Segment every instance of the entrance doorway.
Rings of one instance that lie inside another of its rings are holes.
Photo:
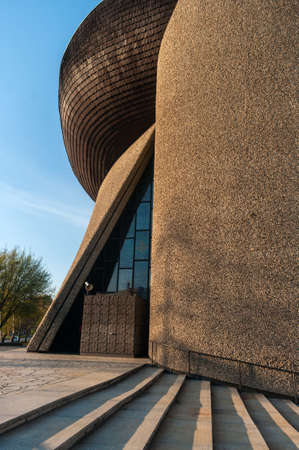
[[[147,355],[149,316],[151,251],[153,192],[153,159],[145,171],[101,252],[96,261],[86,280],[92,287],[91,295],[128,293],[146,302],[146,314],[143,318],[143,325],[139,321],[137,326],[145,328],[142,333],[145,343],[142,357]],[[62,352],[79,353],[82,339],[82,324],[85,299],[85,294],[83,286],[52,344],[51,351]],[[133,333],[135,324],[127,319],[126,330]],[[117,323],[119,327],[124,326],[120,315]]]

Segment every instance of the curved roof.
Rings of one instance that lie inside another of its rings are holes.
[[[116,160],[155,120],[156,65],[162,36],[177,0],[104,0],[86,18],[75,33],[64,55],[60,69],[59,103],[61,122],[65,145],[72,168],[80,183],[91,197],[95,200],[100,185],[108,171]]]

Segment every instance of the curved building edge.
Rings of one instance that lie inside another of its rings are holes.
[[[224,3],[208,2],[204,6],[191,0],[179,0],[165,32],[159,54],[157,80],[154,186],[155,195],[153,220],[150,339],[154,347],[150,352],[154,361],[171,369],[204,375],[216,379],[244,385],[290,395],[297,395],[298,367],[296,357],[297,325],[297,304],[295,295],[296,265],[295,258],[297,218],[294,207],[296,184],[295,164],[296,152],[295,139],[296,133],[293,103],[295,96],[295,4],[292,0],[273,3],[251,0],[243,4],[230,1]]]

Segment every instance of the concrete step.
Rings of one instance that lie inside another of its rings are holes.
[[[163,369],[157,369],[148,377],[131,390],[109,400],[99,407],[72,424],[71,425],[42,443],[40,448],[44,448],[54,450],[71,448],[86,435],[90,433],[96,426],[98,426],[123,406],[150,386],[161,376]]]
[[[213,446],[212,431],[211,389],[210,381],[201,380],[188,380],[184,385],[172,407],[160,427],[150,446],[151,450],[158,450],[162,448],[166,450],[178,450],[191,449],[212,450]]]
[[[128,369],[109,370],[98,372],[93,372],[87,375],[59,383],[47,384],[36,389],[20,393],[9,394],[0,399],[0,435],[26,422],[28,422],[70,402],[85,396],[90,393],[98,391],[123,379],[133,374],[146,365],[141,364],[136,367]]]
[[[146,449],[152,440],[160,425],[173,403],[181,388],[185,380],[186,376],[184,375],[178,375],[172,386],[171,386],[166,394],[160,398],[160,399],[153,407],[144,419],[142,423],[123,448],[126,450],[142,449],[142,450]]]
[[[299,431],[299,407],[292,401],[287,399],[277,398],[269,398],[269,399],[274,406],[287,421],[298,431]]]
[[[268,445],[271,450],[297,450],[299,447],[299,434],[295,429],[269,400],[266,396],[260,393],[244,393],[242,396],[246,406],[252,418],[258,427]]]
[[[78,450],[89,449],[111,449],[115,450],[126,449],[140,449],[147,448],[151,440],[164,417],[174,401],[185,380],[185,376],[181,375],[177,376],[172,374],[164,373],[160,379],[141,395],[124,407],[107,421],[103,425],[77,444],[74,449]]]
[[[43,448],[70,448],[66,441],[73,438],[74,433],[77,437],[84,429],[84,432],[90,429],[91,425],[99,421],[98,414],[101,408],[102,419],[106,418],[122,405],[141,392],[149,386],[162,374],[163,370],[154,368],[148,366],[143,368],[130,376],[102,390],[92,393],[48,413],[28,423],[22,425],[0,436],[0,448],[7,450],[25,450]]]
[[[213,384],[206,380],[185,379],[185,375],[176,375],[147,365],[142,367],[131,369],[118,368],[117,374],[106,371],[72,379],[66,382],[46,385],[41,388],[21,394],[7,395],[0,402],[0,415],[6,414],[6,420],[13,420],[11,413],[28,407],[22,414],[31,421],[24,423],[23,417],[19,414],[23,422],[18,426],[4,433],[0,437],[0,448],[4,450],[60,449],[71,448],[79,450],[122,450],[138,450],[148,448],[155,450],[185,450],[190,449],[215,450],[253,449],[294,450],[299,447],[298,434],[298,407],[290,400],[279,398],[268,398],[257,392],[240,394],[236,388],[223,384]],[[14,399],[12,404],[6,399]]]
[[[269,449],[258,428],[249,414],[237,389],[226,385],[216,385],[212,387],[212,404],[213,426],[213,431],[214,449],[218,450],[231,449],[251,449],[260,450]]]

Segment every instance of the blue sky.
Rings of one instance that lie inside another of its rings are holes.
[[[58,289],[66,274],[80,244],[94,204],[75,178],[68,161],[63,142],[58,111],[58,83],[60,62],[70,39],[84,18],[98,4],[100,0],[1,0],[0,55],[1,66],[0,75],[1,100],[0,105],[0,248],[18,246],[32,252],[37,257],[42,257],[46,267],[53,277],[53,285]]]

